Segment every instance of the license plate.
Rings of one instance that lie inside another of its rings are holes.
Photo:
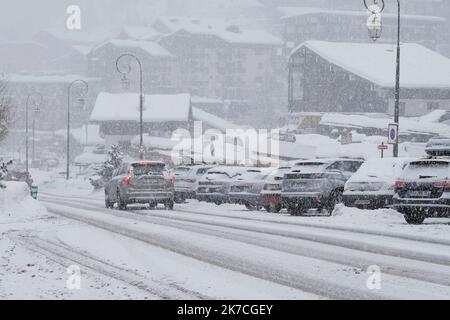
[[[358,205],[370,205],[371,203],[371,201],[369,200],[359,200],[355,201],[355,204]]]
[[[431,196],[431,191],[410,191],[409,194],[410,197],[419,197],[426,198]]]

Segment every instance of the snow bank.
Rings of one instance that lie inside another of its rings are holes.
[[[347,207],[342,204],[338,204],[332,214],[336,222],[343,222],[350,221],[354,224],[358,222],[366,225],[379,224],[385,222],[389,224],[392,223],[404,223],[403,215],[394,210],[390,209],[368,210],[362,210],[357,208],[353,208]]]
[[[7,222],[28,220],[31,218],[35,218],[47,214],[45,207],[31,197],[28,185],[22,182],[3,182],[3,185],[7,188],[0,188],[0,221],[3,223]]]

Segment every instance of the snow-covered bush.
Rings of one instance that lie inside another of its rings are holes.
[[[119,168],[123,161],[124,156],[119,146],[115,145],[112,145],[110,150],[107,155],[106,161],[99,166],[96,170],[96,175],[91,177],[90,180],[91,184],[93,185],[95,189],[99,189],[103,187],[105,183],[111,179],[114,171]]]

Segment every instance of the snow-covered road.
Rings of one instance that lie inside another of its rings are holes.
[[[218,207],[197,202],[176,206],[174,211],[133,208],[128,212],[104,209],[102,194],[69,196],[50,191],[39,196],[50,213],[55,215],[58,222],[39,230],[12,232],[8,235],[11,240],[65,266],[77,264],[86,276],[113,280],[123,284],[124,291],[132,292],[132,297],[190,299],[215,298],[246,299],[398,299],[450,299],[450,241],[448,221],[433,222],[419,227],[408,226],[396,215],[389,216],[390,212],[362,218],[358,215],[303,218],[244,211],[235,206]],[[374,266],[380,267],[381,289],[369,289],[366,282],[374,276],[366,271]],[[127,298],[116,293],[112,298]]]

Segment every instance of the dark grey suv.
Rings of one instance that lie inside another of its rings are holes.
[[[344,186],[347,181],[360,167],[363,163],[363,160],[343,159],[320,159],[301,162],[292,168],[291,172],[284,175],[282,189],[282,198],[283,204],[291,215],[301,215],[310,209],[316,209],[320,211],[326,210],[331,214],[336,204],[342,202],[342,195],[344,190]]]
[[[141,161],[139,162],[124,163],[119,169],[115,171],[112,178],[105,186],[105,204],[107,208],[113,208],[116,202],[120,210],[126,210],[128,204],[149,204],[152,209],[159,204],[164,204],[167,209],[173,209],[174,203],[173,181],[165,167],[165,163],[150,161]]]
[[[410,224],[422,224],[425,218],[436,217],[450,217],[450,157],[436,158],[424,159],[411,162],[405,169],[402,175],[395,185],[394,208],[404,215],[406,221]]]

